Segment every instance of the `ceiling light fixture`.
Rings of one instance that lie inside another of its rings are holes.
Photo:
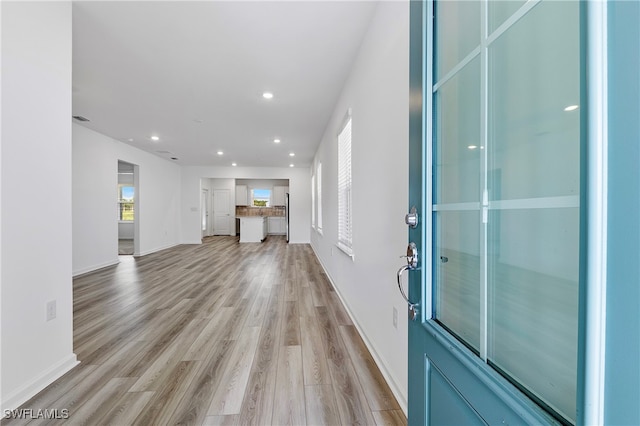
[[[290,164],[289,167],[292,167],[290,168],[294,167],[294,164]]]
[[[281,140],[276,138],[276,139],[273,140],[273,142],[277,144],[281,142]]]
[[[149,138],[153,141],[159,141],[160,138],[157,136],[154,135]]]
[[[235,167],[237,166],[237,162],[236,164],[235,162],[231,164],[234,168]]]
[[[273,93],[269,92],[265,92],[262,94],[263,98],[268,99],[272,99],[274,97]]]
[[[222,151],[217,151],[217,155],[221,156],[222,155],[225,153]]]
[[[571,105],[564,108],[564,111],[568,112],[577,110],[580,107],[577,105]]]
[[[473,150],[479,148],[475,145],[470,145],[469,144],[468,149]]]
[[[289,154],[290,157],[294,157],[295,155],[295,153],[291,152]]]

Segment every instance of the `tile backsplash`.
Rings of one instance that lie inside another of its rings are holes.
[[[236,216],[278,216],[285,217],[285,206],[267,207],[258,207],[240,206],[236,206]]]

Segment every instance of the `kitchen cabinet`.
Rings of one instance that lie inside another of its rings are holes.
[[[236,185],[236,206],[247,206],[248,204],[248,189],[247,185]]]
[[[283,235],[286,233],[286,221],[285,217],[268,217],[268,234]]]
[[[272,205],[275,206],[284,206],[285,204],[285,195],[288,191],[288,187],[284,186],[274,186],[273,188]]]
[[[240,243],[253,242],[261,242],[266,239],[268,226],[267,217],[259,216],[244,216],[240,217]]]

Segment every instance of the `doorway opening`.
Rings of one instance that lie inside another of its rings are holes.
[[[209,226],[209,192],[207,188],[202,188],[201,191],[201,239],[210,235]]]
[[[118,160],[117,201],[118,241],[118,256],[139,254],[138,239],[139,232],[138,229],[139,222],[138,207],[138,180],[137,165]]]

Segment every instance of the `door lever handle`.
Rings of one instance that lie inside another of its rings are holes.
[[[414,268],[409,264],[401,266],[397,273],[397,282],[398,288],[402,296],[407,303],[409,307],[410,320],[415,320],[419,313],[419,309],[418,311],[419,304],[411,302],[407,296],[402,286],[401,278],[403,273],[408,270],[413,270]]]

